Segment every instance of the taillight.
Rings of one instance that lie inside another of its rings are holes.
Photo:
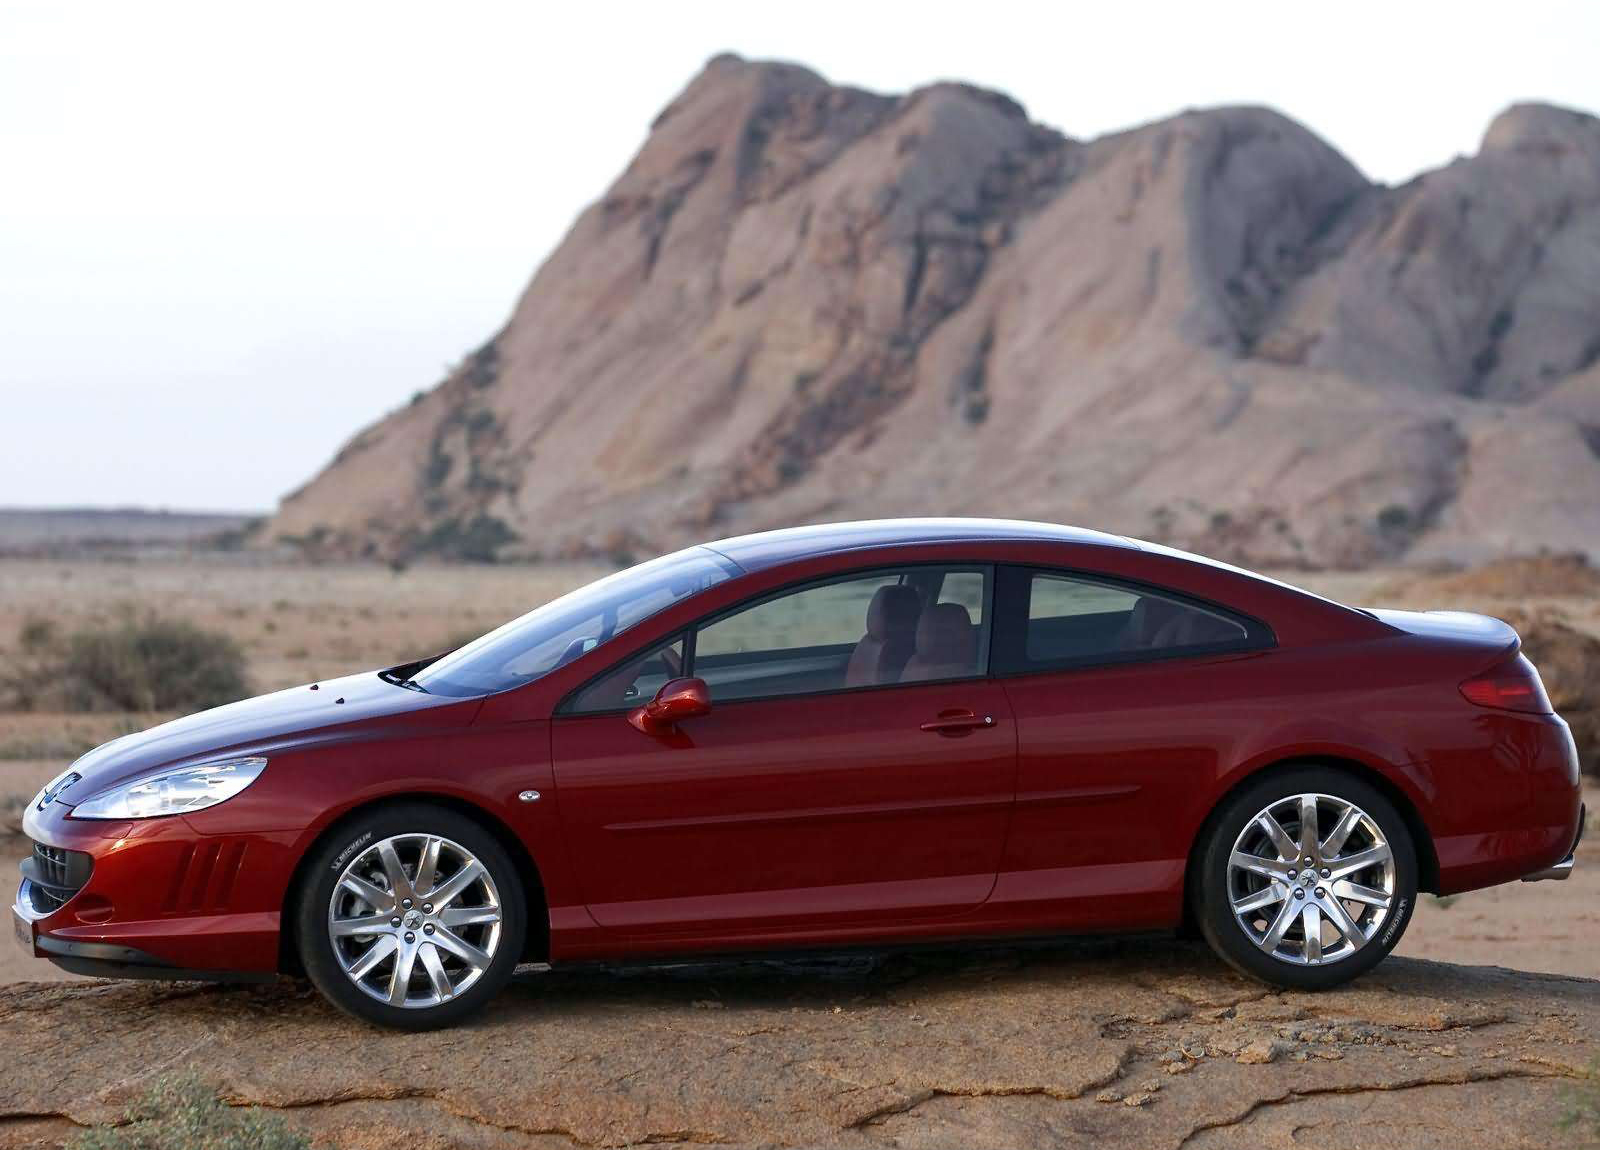
[[[1518,656],[1460,684],[1460,692],[1469,701],[1480,706],[1505,710],[1545,714],[1554,712],[1536,668],[1523,656]]]

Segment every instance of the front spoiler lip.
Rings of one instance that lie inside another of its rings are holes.
[[[58,967],[71,973],[94,977],[172,981],[197,981],[248,984],[270,982],[278,977],[272,972],[202,970],[175,967],[142,950],[115,944],[69,940],[38,932],[35,939],[36,950]]]

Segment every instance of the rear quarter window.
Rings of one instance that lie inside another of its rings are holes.
[[[1069,572],[1011,569],[1002,581],[1003,613],[1000,670],[1021,671],[1124,662],[1270,646],[1271,634],[1262,624],[1220,606],[1199,602],[1174,591]]]

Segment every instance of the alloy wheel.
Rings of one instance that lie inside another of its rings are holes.
[[[1279,799],[1257,813],[1237,836],[1228,860],[1228,897],[1235,921],[1259,950],[1281,961],[1301,965],[1328,965],[1350,957],[1371,941],[1391,913],[1397,888],[1394,852],[1375,819],[1350,801],[1326,794],[1304,793]]]
[[[389,836],[365,848],[344,867],[330,899],[327,927],[334,954],[346,976],[367,996],[394,1007],[421,1008],[435,1006],[459,996],[484,976],[501,942],[502,908],[499,892],[487,867],[467,849],[446,837],[418,833]]]

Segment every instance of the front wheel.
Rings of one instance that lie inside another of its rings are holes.
[[[356,817],[315,851],[299,896],[296,925],[302,961],[309,978],[335,1006],[365,1021],[419,1031],[450,1025],[485,1005],[509,980],[519,960],[526,931],[526,907],[520,875],[499,842],[479,824],[454,811],[424,803],[382,807]]]
[[[1409,830],[1391,802],[1369,784],[1332,768],[1304,767],[1269,774],[1226,801],[1213,820],[1198,863],[1202,869],[1196,888],[1197,917],[1204,937],[1222,958],[1244,973],[1287,989],[1321,989],[1341,984],[1372,968],[1397,945],[1412,914],[1417,893],[1415,850]]]

